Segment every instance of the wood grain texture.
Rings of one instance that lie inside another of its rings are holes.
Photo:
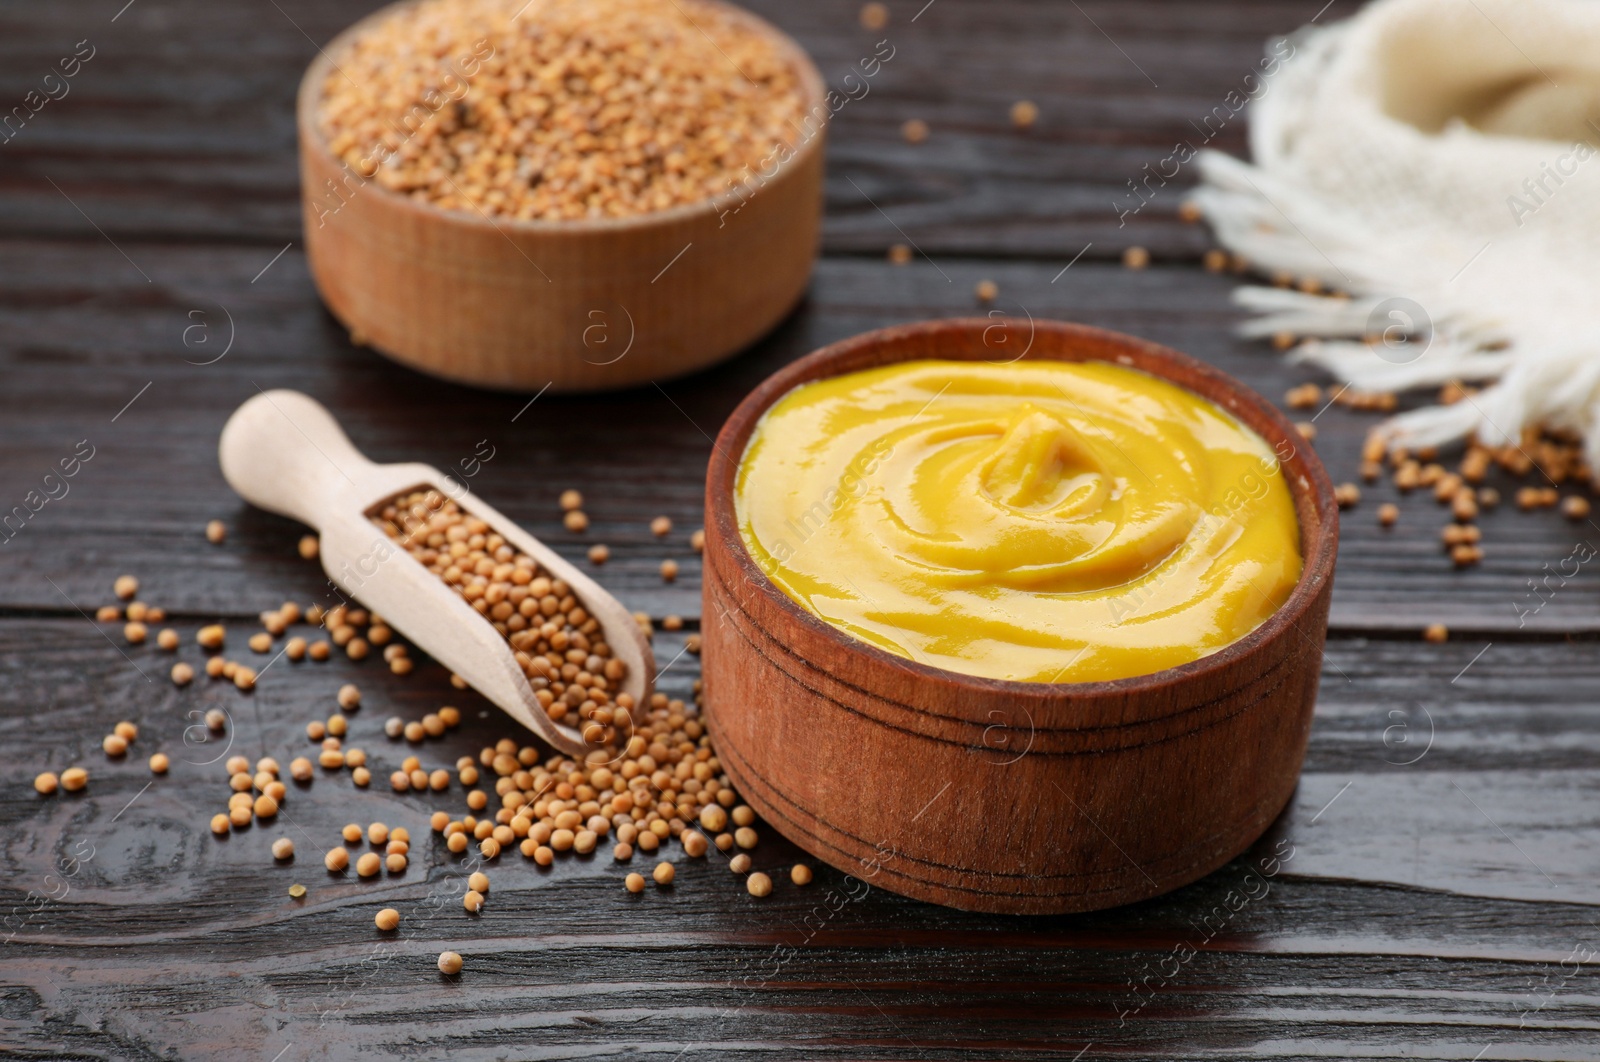
[[[0,1045],[45,1057],[338,1057],[365,1052],[476,1057],[768,1057],[772,1054],[887,1059],[990,1057],[1097,1058],[1368,1058],[1400,1047],[1437,1059],[1588,1059],[1600,1051],[1592,893],[1567,893],[1600,870],[1588,845],[1532,847],[1591,817],[1593,804],[1507,803],[1496,773],[1542,771],[1547,784],[1593,786],[1600,735],[1580,689],[1600,678],[1600,645],[1550,643],[1528,653],[1489,651],[1467,671],[1474,724],[1450,730],[1413,766],[1392,766],[1386,705],[1439,702],[1478,647],[1331,642],[1304,780],[1291,811],[1240,860],[1162,899],[1093,914],[1023,918],[965,913],[908,901],[823,866],[806,891],[785,884],[759,904],[718,861],[680,861],[676,888],[629,898],[609,858],[563,859],[546,872],[513,855],[490,867],[491,900],[477,919],[459,910],[466,868],[425,833],[427,812],[462,799],[356,790],[336,775],[291,792],[279,825],[214,840],[204,823],[228,792],[215,745],[183,740],[193,712],[221,706],[233,717],[230,752],[285,757],[310,747],[300,727],[347,680],[365,691],[351,737],[385,770],[415,750],[429,766],[449,763],[505,730],[485,703],[447,688],[443,670],[425,661],[405,679],[369,663],[280,664],[248,695],[223,682],[181,691],[137,673],[165,655],[146,648],[123,657],[81,619],[0,619],[0,741],[27,754],[0,759],[0,909],[12,918],[0,968]],[[363,885],[327,874],[317,857],[346,821],[408,825],[421,839],[406,874]],[[175,767],[147,790],[143,761],[107,764],[97,735],[123,716],[141,724],[137,755],[167,750]],[[387,714],[415,718],[447,701],[463,708],[464,725],[419,749],[381,736]],[[1556,902],[1532,887],[1518,900],[1492,898],[1518,859],[1515,841],[1564,886]],[[26,785],[35,769],[88,763],[91,785],[81,797],[41,799]],[[697,671],[675,636],[659,635],[664,689],[684,697]],[[800,854],[764,827],[756,864],[778,871]],[[402,910],[404,932],[382,948],[370,920],[380,905]],[[442,982],[431,961],[446,946],[467,956],[467,976]],[[1436,799],[1453,775],[1511,837],[1509,841],[1463,799]],[[266,848],[281,833],[297,841],[296,862],[275,867]],[[1409,881],[1420,826],[1429,883]],[[59,889],[61,858],[91,851]],[[1313,823],[1318,810],[1351,777],[1355,784]],[[311,889],[301,905],[284,894],[294,880]]]
[[[1249,846],[1282,810],[1298,776],[1315,701],[1338,536],[1338,511],[1326,472],[1286,418],[1221,374],[1173,351],[1118,333],[1053,322],[978,318],[904,326],[867,333],[817,351],[764,382],[734,412],[719,435],[707,476],[705,599],[705,712],[726,770],[752,806],[813,855],[848,873],[868,868],[885,889],[967,910],[1035,914],[1099,909],[1159,895],[1212,871]],[[1255,632],[1203,659],[1148,676],[1067,686],[1001,681],[955,674],[867,646],[799,607],[763,574],[741,539],[734,506],[741,459],[762,416],[795,386],[897,362],[931,358],[984,361],[1012,354],[1026,361],[1108,361],[1168,379],[1232,412],[1278,455],[1299,521],[1304,570],[1284,605]],[[841,781],[857,772],[878,781],[871,800]],[[1006,820],[1006,841],[997,845],[988,827]]]
[[[420,460],[450,472],[541,539],[581,565],[588,543],[606,542],[614,551],[603,580],[630,608],[695,618],[699,612],[699,559],[686,546],[689,532],[700,526],[706,463],[715,433],[739,400],[771,372],[813,349],[871,328],[980,311],[971,291],[980,278],[996,280],[1005,312],[1078,321],[1143,336],[1216,365],[1274,401],[1312,375],[1283,363],[1266,344],[1234,339],[1229,279],[1177,267],[1134,272],[1082,260],[1057,278],[1061,265],[940,258],[897,268],[883,262],[833,258],[820,262],[807,301],[767,340],[712,371],[603,398],[498,396],[425,379],[353,346],[318,304],[297,247],[269,266],[274,250],[120,244],[157,282],[151,286],[108,244],[0,241],[0,348],[7,380],[0,397],[9,455],[0,472],[0,514],[7,513],[82,438],[99,448],[64,499],[48,504],[0,547],[9,557],[0,572],[0,607],[62,608],[46,573],[75,599],[99,593],[101,558],[159,580],[172,556],[189,556],[207,519],[232,522],[240,542],[263,548],[278,522],[238,504],[216,470],[213,446],[228,412],[260,389],[283,386],[307,392],[336,412],[359,446],[378,460]],[[1363,503],[1345,515],[1332,616],[1336,632],[1413,632],[1442,619],[1459,631],[1600,635],[1600,566],[1563,563],[1581,542],[1600,550],[1600,529],[1546,512],[1526,515],[1508,504],[1483,514],[1485,563],[1457,572],[1438,543],[1449,512],[1418,493],[1405,498],[1383,484],[1363,488]],[[194,614],[242,614],[236,605],[300,568],[294,552],[199,550],[187,575],[162,587],[169,605]],[[1362,437],[1377,418],[1333,405],[1315,416],[1316,448],[1336,481],[1355,477]],[[588,490],[591,529],[581,536],[564,531],[556,498],[569,485]],[[1399,526],[1382,531],[1373,513],[1384,500],[1402,506]],[[677,584],[663,584],[657,566],[669,555],[683,567]],[[651,517],[665,514],[676,528],[664,541],[647,532]],[[1517,484],[1497,473],[1488,481],[1509,497]],[[494,450],[488,462],[474,458],[482,439]]]
[[[69,486],[0,547],[0,917],[16,918],[0,947],[0,1052],[40,1058],[342,1057],[1062,1059],[1593,1059],[1600,1056],[1592,773],[1600,753],[1600,575],[1546,573],[1600,531],[1546,514],[1486,513],[1484,566],[1454,573],[1437,549],[1444,511],[1373,487],[1344,519],[1331,637],[1301,785],[1286,815],[1240,860],[1164,898],[1096,914],[1020,918],[955,912],[855,886],[825,867],[809,891],[783,887],[759,904],[718,864],[680,863],[679,888],[628,900],[608,859],[496,867],[493,898],[475,925],[458,909],[463,869],[425,842],[404,877],[360,887],[327,878],[315,848],[352,817],[419,826],[431,801],[319,782],[286,806],[314,840],[291,869],[270,866],[267,830],[214,841],[204,823],[226,796],[207,749],[183,744],[190,711],[226,707],[249,754],[291,754],[346,679],[368,692],[355,735],[387,767],[411,751],[380,737],[381,719],[460,704],[467,724],[419,755],[445,764],[502,731],[493,710],[452,690],[432,663],[401,681],[372,662],[270,667],[254,695],[203,683],[183,694],[161,680],[152,649],[122,655],[68,603],[101,604],[116,573],[137,572],[189,639],[198,623],[329,595],[324,575],[293,553],[299,526],[239,505],[219,478],[213,449],[226,414],[260,388],[295,386],[331,406],[377,460],[423,460],[450,472],[575,561],[592,540],[614,549],[599,577],[633,608],[698,617],[700,565],[686,538],[699,524],[710,439],[743,395],[774,370],[815,348],[870,328],[973,313],[976,281],[999,281],[1002,308],[1112,327],[1171,345],[1244,379],[1274,401],[1303,378],[1263,346],[1231,338],[1230,280],[1194,268],[1208,234],[1174,220],[1185,172],[1121,228],[1115,198],[1240,85],[1268,38],[1318,15],[1319,1],[957,0],[890,2],[896,56],[831,129],[823,258],[803,305],[765,342],[711,372],[607,399],[514,399],[428,381],[355,347],[317,301],[304,261],[294,149],[293,89],[318,47],[377,1],[0,3],[0,90],[13,107],[81,39],[99,49],[77,78],[0,150],[0,514],[9,513],[84,438],[96,448]],[[801,39],[833,86],[879,38],[856,23],[857,0],[749,5]],[[1337,478],[1350,477],[1368,418],[1336,406],[1317,416],[1317,448]],[[37,769],[91,765],[88,794],[48,803],[27,784]],[[657,635],[664,690],[687,697],[698,663],[675,636]],[[127,716],[143,727],[135,763],[104,765],[97,737]],[[373,949],[372,911],[392,902],[409,916],[392,960]],[[589,493],[590,534],[566,535],[555,498],[568,485]],[[1285,841],[1294,847],[1264,896],[1240,905],[1237,893]],[[778,871],[800,855],[765,825],[757,862]],[[1157,267],[1133,274],[1107,264],[1132,242],[1154,250]],[[467,955],[469,976],[443,983],[431,960],[446,945]],[[1005,109],[1025,96],[1042,107],[1033,132],[1008,129]],[[930,256],[895,270],[881,254],[908,237]],[[172,752],[173,773],[145,791],[144,755]],[[82,842],[97,852],[60,890],[60,860]],[[1381,500],[1402,501],[1400,526],[1380,533],[1371,512]],[[1446,646],[1422,645],[1415,631],[1441,619],[1455,632]],[[931,122],[929,141],[907,146],[897,130],[911,116]],[[207,546],[200,529],[213,516],[228,521],[228,544]],[[1242,153],[1244,124],[1230,121],[1213,145]],[[669,554],[684,566],[670,586],[655,571]],[[665,542],[646,531],[658,513],[676,523]],[[296,878],[313,889],[304,908],[284,895]]]
[[[747,6],[793,36],[813,55],[829,87],[859,96],[840,111],[831,134],[824,246],[831,252],[880,254],[904,233],[933,254],[1071,256],[1092,241],[1089,257],[1111,258],[1132,243],[1161,255],[1194,259],[1207,246],[1203,232],[1177,223],[1175,213],[1192,173],[1181,173],[1141,212],[1119,220],[1118,205],[1132,202],[1127,184],[1171,154],[1179,139],[1201,144],[1203,124],[1256,67],[1268,36],[1290,31],[1317,13],[1292,0],[1196,5],[1177,0],[1098,0],[1077,5],[1038,0],[940,1],[914,21],[921,3],[894,2],[888,28],[875,34],[858,25],[859,0],[755,1]],[[276,247],[302,237],[292,100],[302,72],[339,31],[382,5],[375,0],[282,0],[247,9],[192,0],[141,1],[114,22],[88,2],[38,6],[11,0],[0,11],[8,31],[0,48],[0,98],[18,102],[74,43],[87,38],[99,49],[63,99],[49,104],[7,145],[0,223],[12,232],[93,239],[95,231],[45,177],[49,177],[113,238],[224,239]],[[896,56],[862,89],[850,74],[881,38],[892,42]],[[1211,145],[1237,153],[1245,146],[1243,118],[1211,119]],[[1009,106],[1023,97],[1038,102],[1042,118],[1022,134],[1009,127]],[[934,134],[921,146],[903,143],[899,125],[914,116],[929,122]]]

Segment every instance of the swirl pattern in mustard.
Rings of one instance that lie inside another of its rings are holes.
[[[1284,604],[1301,574],[1298,521],[1279,463],[1282,455],[1220,407],[1172,383],[1130,368],[1099,362],[1028,361],[1008,364],[928,360],[890,365],[802,385],[781,398],[760,420],[740,463],[734,504],[743,540],[761,569],[801,607],[856,638],[921,663],[983,677],[1036,682],[1083,682],[1143,675],[1203,657],[1247,635]]]

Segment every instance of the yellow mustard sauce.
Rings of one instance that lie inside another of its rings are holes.
[[[736,483],[735,512],[744,542],[763,571],[797,604],[853,637],[920,663],[977,676],[1034,682],[1084,682],[1132,677],[1199,659],[1246,636],[1284,604],[1303,569],[1296,512],[1279,464],[1282,454],[1215,404],[1162,379],[1113,364],[1035,361],[1006,364],[927,360],[895,364],[802,385],[781,398],[761,419],[743,456]]]

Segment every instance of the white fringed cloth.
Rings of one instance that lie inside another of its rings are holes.
[[[1600,468],[1600,112],[1600,0],[1377,0],[1343,23],[1302,29],[1291,38],[1295,53],[1264,86],[1249,109],[1252,165],[1211,150],[1200,154],[1202,184],[1195,199],[1223,245],[1263,269],[1313,277],[1351,298],[1331,298],[1258,285],[1239,288],[1235,300],[1256,314],[1243,328],[1249,336],[1288,332],[1307,339],[1289,356],[1321,367],[1359,391],[1400,391],[1458,380],[1493,383],[1463,402],[1402,413],[1379,429],[1395,444],[1416,447],[1449,443],[1476,433],[1487,446],[1516,443],[1525,425],[1580,432],[1591,468]]]

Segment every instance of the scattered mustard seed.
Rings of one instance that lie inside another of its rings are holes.
[[[385,932],[391,932],[398,928],[401,918],[400,913],[394,908],[385,908],[378,911],[374,918],[375,925],[378,930]]]
[[[872,31],[882,30],[889,24],[890,14],[888,7],[878,0],[873,0],[863,5],[860,10],[859,20],[862,27]]]
[[[214,544],[221,544],[226,538],[226,528],[222,520],[214,520],[208,522],[205,529],[205,536],[208,541]]]
[[[672,520],[663,514],[652,519],[649,526],[652,534],[657,537],[664,537],[671,533],[672,525]]]
[[[49,795],[56,792],[59,782],[57,775],[52,772],[42,772],[35,777],[34,787],[40,794]]]
[[[564,515],[563,522],[564,526],[569,532],[578,533],[585,532],[590,524],[587,515],[580,510],[571,510]]]
[[[459,954],[452,951],[445,951],[440,954],[437,961],[438,968],[441,973],[451,976],[458,974],[463,966],[463,959]]]
[[[908,144],[921,144],[927,140],[930,132],[930,127],[926,121],[916,118],[905,121],[901,128],[901,135]]]
[[[1322,389],[1314,383],[1307,383],[1288,390],[1285,397],[1286,403],[1291,409],[1302,410],[1315,409],[1322,401]]]
[[[484,895],[478,892],[469,890],[463,895],[463,902],[466,912],[475,914],[480,912],[484,903]]]
[[[980,302],[987,303],[993,302],[999,295],[998,285],[992,280],[985,279],[979,281],[975,287],[975,296]]]
[[[660,566],[660,575],[663,580],[668,583],[675,581],[679,573],[679,566],[676,560],[668,559],[663,561]]]
[[[291,885],[288,890],[288,893],[291,898],[300,899],[306,895],[307,891],[304,885],[296,883]]]
[[[126,624],[124,628],[124,635],[127,642],[133,645],[141,644],[146,640],[148,629],[143,622],[133,621]]]
[[[1123,252],[1122,263],[1125,268],[1132,270],[1142,270],[1150,266],[1151,256],[1147,250],[1139,246],[1130,246]]]
[[[752,859],[748,854],[742,853],[738,853],[729,860],[729,867],[732,872],[738,874],[746,873],[750,870],[752,863]]]
[[[110,734],[103,737],[102,746],[104,751],[108,756],[117,757],[125,755],[128,745],[127,740],[116,734]]]
[[[912,250],[908,245],[897,243],[890,246],[887,253],[888,262],[897,266],[904,266],[912,260],[913,254]]]
[[[225,629],[221,624],[204,626],[198,630],[196,637],[197,642],[202,648],[213,650],[221,648],[225,641]]]
[[[272,635],[263,631],[251,636],[248,641],[249,648],[260,655],[269,652],[272,647]]]
[[[160,775],[168,772],[170,765],[169,757],[163,753],[155,753],[149,759],[148,764],[151,771],[155,774]]]
[[[605,544],[595,544],[589,548],[587,556],[590,562],[596,565],[602,565],[606,563],[610,556],[610,550]]]
[[[1423,636],[1426,641],[1432,643],[1443,643],[1447,641],[1449,636],[1448,628],[1444,624],[1436,623],[1428,626],[1424,629]]]
[[[656,883],[661,886],[671,885],[675,876],[675,868],[671,862],[661,862],[655,868],[652,875]]]
[[[88,772],[82,767],[72,767],[62,772],[60,778],[61,787],[70,792],[76,792],[86,787],[89,779]]]
[[[760,898],[768,896],[772,891],[773,885],[770,877],[762,872],[756,872],[749,875],[746,881],[747,889],[751,896]]]
[[[1010,118],[1012,125],[1019,129],[1025,129],[1030,128],[1036,123],[1039,116],[1039,108],[1035,103],[1029,100],[1019,100],[1010,107]]]
[[[704,529],[698,529],[692,533],[689,540],[691,548],[697,553],[703,552],[705,541],[705,534]]]
[[[298,552],[300,557],[307,560],[317,559],[320,551],[320,544],[317,536],[307,534],[298,541]]]
[[[229,833],[231,828],[229,815],[220,813],[213,816],[210,823],[211,831],[218,836],[222,836]]]
[[[140,583],[136,577],[129,575],[118,576],[114,582],[113,589],[115,596],[125,601],[132,599],[138,591]]]
[[[646,883],[644,877],[636,872],[627,874],[624,880],[627,891],[638,894],[644,890]]]
[[[1377,509],[1377,518],[1380,526],[1386,528],[1393,527],[1398,520],[1399,514],[1398,506],[1393,503],[1384,503]]]
[[[294,846],[292,840],[287,837],[280,837],[272,843],[271,850],[274,859],[282,861],[291,859],[294,854]]]
[[[805,864],[795,864],[791,870],[790,876],[793,883],[798,886],[804,886],[810,883],[813,879],[813,874],[811,868]]]

